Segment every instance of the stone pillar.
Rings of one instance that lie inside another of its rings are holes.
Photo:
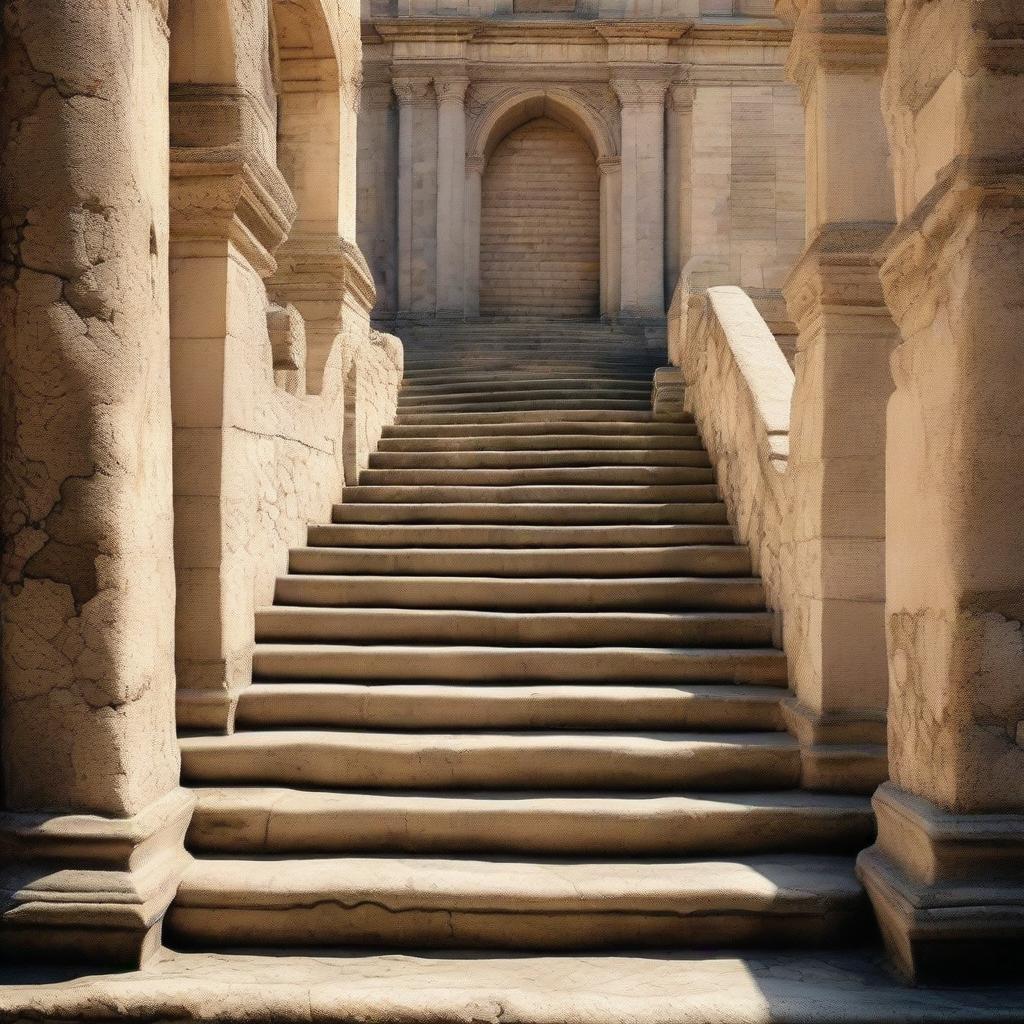
[[[674,84],[669,87],[666,124],[666,177],[665,296],[670,301],[682,270],[690,256],[690,205],[689,201],[692,127],[693,87],[682,84]]]
[[[398,202],[398,305],[400,315],[415,312],[433,312],[434,308],[424,293],[424,278],[430,268],[424,267],[419,243],[424,230],[423,217],[425,212],[422,202],[426,175],[424,148],[424,133],[419,121],[424,110],[433,106],[431,79],[427,77],[398,77],[393,80],[392,86],[399,103]]]
[[[808,245],[785,286],[790,315],[799,327],[789,469],[793,502],[794,598],[784,625],[794,693],[786,708],[790,729],[801,741],[805,787],[871,793],[886,777],[885,726],[888,680],[884,620],[885,580],[885,409],[892,390],[888,359],[897,335],[883,297],[874,252],[893,229],[894,191],[879,97],[886,50],[884,0],[869,0],[852,16],[840,0],[807,0],[796,27],[787,72],[800,86],[805,107],[808,157]]]
[[[901,337],[892,361],[895,391],[889,406],[887,464],[887,624],[890,672],[889,731],[890,780],[874,797],[879,829],[877,844],[860,856],[859,867],[895,962],[909,978],[949,982],[981,976],[1020,977],[1024,935],[1024,490],[1024,387],[1024,321],[1020,309],[1024,280],[1024,7],[1004,0],[933,0],[929,4],[889,3],[889,55],[883,97],[896,180],[898,226],[886,246],[881,280]]]
[[[438,182],[437,205],[437,311],[440,316],[465,316],[465,262],[466,134],[464,100],[469,82],[464,77],[435,81],[438,109]]]
[[[658,80],[616,79],[612,84],[621,103],[621,311],[623,316],[638,318],[661,318],[665,315],[664,284],[665,181],[664,174],[664,100],[667,82]]]
[[[597,162],[600,172],[600,212],[601,220],[600,243],[601,277],[601,313],[604,318],[618,318],[621,305],[621,163],[618,157],[604,157]]]
[[[481,223],[482,177],[486,160],[480,156],[475,156],[466,159],[465,191],[464,290],[466,316],[473,317],[479,315],[480,292],[480,237]]]
[[[4,6],[5,57],[0,93],[3,123],[0,180],[4,238],[0,284],[3,392],[3,572],[0,601],[3,640],[0,727],[3,811],[0,815],[0,948],[5,954],[138,964],[160,946],[160,923],[187,859],[182,844],[193,800],[180,786],[174,722],[174,589],[168,353],[167,32],[164,10],[149,0],[113,0],[100,4],[69,4],[52,0],[12,0]]]

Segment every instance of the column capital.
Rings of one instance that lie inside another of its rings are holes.
[[[667,81],[652,79],[629,79],[614,79],[611,85],[623,107],[663,104],[668,85]]]
[[[470,83],[467,77],[453,77],[451,78],[438,78],[433,81],[438,104],[451,103],[462,105]]]
[[[427,76],[416,76],[414,77],[395,77],[392,82],[392,88],[400,106],[422,106],[433,102],[432,89],[432,79]]]
[[[473,155],[467,157],[465,162],[466,172],[470,174],[482,175],[484,169],[486,164],[486,159],[481,155]]]
[[[621,170],[621,158],[616,156],[600,157],[596,162],[601,174],[606,175],[617,173]]]
[[[692,109],[694,97],[694,87],[687,83],[671,83],[668,87],[667,99],[669,108],[678,112],[684,112]]]

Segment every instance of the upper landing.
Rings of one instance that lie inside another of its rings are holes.
[[[531,18],[546,17],[593,20],[650,19],[692,21],[704,18],[773,19],[773,0],[362,0],[362,18],[366,20],[395,17],[503,18],[521,16]]]

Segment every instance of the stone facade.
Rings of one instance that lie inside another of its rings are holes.
[[[901,991],[872,954],[790,948],[863,940],[877,922],[897,975],[922,986],[1019,977],[1024,947],[1024,546],[1020,295],[1024,294],[1024,13],[1014,0],[373,0],[7,0],[0,15],[0,335],[3,576],[0,586],[0,924],[2,1019],[489,1020],[1017,1020],[1021,991]],[[619,946],[727,948],[757,943],[781,950],[756,956],[592,955]],[[180,944],[293,946],[294,958],[166,952],[164,922]],[[34,986],[54,964],[84,960],[139,972]],[[395,957],[387,949],[474,946],[472,957]],[[347,942],[386,950],[346,959],[302,952]]]
[[[803,137],[798,93],[783,77],[789,32],[777,22],[755,20],[762,10],[724,21],[700,17],[696,8],[587,15],[576,8],[563,18],[509,20],[500,8],[485,11],[469,4],[450,9],[364,10],[364,97],[360,120],[358,239],[381,286],[375,316],[398,318],[477,315],[481,310],[481,225],[516,216],[514,198],[499,210],[488,179],[503,172],[492,157],[509,134],[548,118],[576,135],[588,152],[592,175],[599,175],[599,312],[602,317],[660,320],[683,268],[701,285],[736,283],[754,289],[780,289],[804,244]],[[572,316],[584,311],[571,300],[553,304],[525,288],[514,307],[518,313]],[[557,242],[533,239],[541,263],[560,260]],[[552,134],[547,162],[557,163],[560,144]],[[529,216],[529,199],[523,195],[523,216]]]

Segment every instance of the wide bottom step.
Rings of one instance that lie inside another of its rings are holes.
[[[172,940],[187,946],[361,946],[391,948],[478,948],[540,950],[832,943],[858,937],[867,925],[866,901],[848,857],[778,855],[743,859],[623,862],[521,862],[499,858],[483,860],[385,857],[266,860],[196,860],[186,874],[166,923]]]

